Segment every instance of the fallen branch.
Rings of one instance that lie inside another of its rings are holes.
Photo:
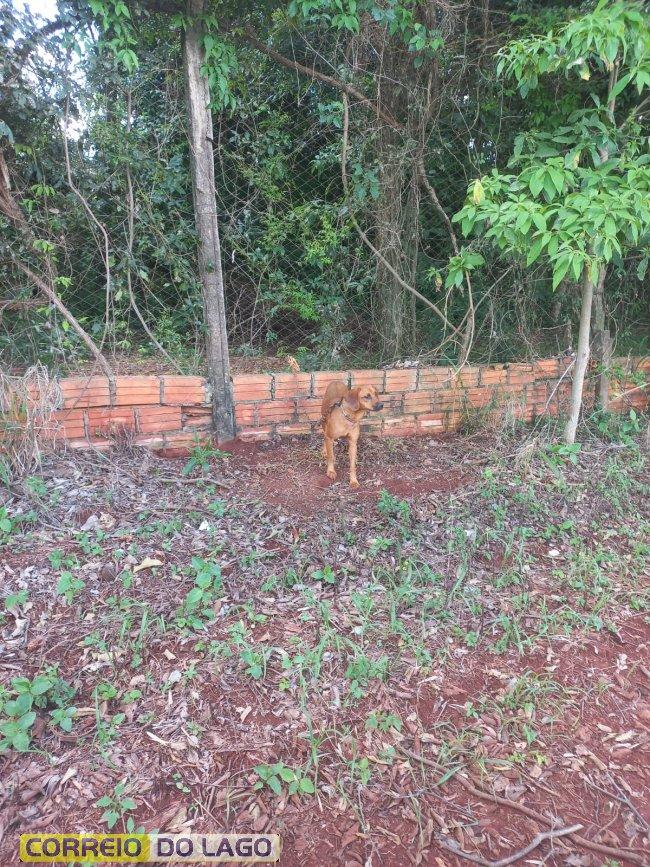
[[[14,263],[29,279],[37,288],[64,317],[86,346],[91,354],[106,376],[110,384],[114,389],[114,374],[105,358],[92,339],[46,281],[42,279],[16,257],[12,255]]]
[[[480,799],[517,811],[536,821],[552,827],[560,821],[556,818],[550,819],[537,811],[523,805],[478,788],[471,783],[463,776],[456,774],[454,778],[469,792]],[[642,867],[646,867],[647,862],[643,855],[638,850],[622,849],[594,842],[577,834],[570,834],[574,843],[595,852],[619,859],[625,859]],[[407,756],[439,771],[439,766],[433,762],[398,745],[398,750]]]
[[[572,834],[583,828],[582,824],[576,824],[569,827],[540,833],[524,848],[502,859],[495,861],[485,859],[479,855],[463,851],[455,840],[440,835],[436,835],[436,840],[441,846],[459,857],[487,867],[505,867],[523,858],[547,840]]]

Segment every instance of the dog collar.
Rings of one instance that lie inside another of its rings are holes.
[[[356,419],[355,419],[348,414],[344,408],[343,403],[342,401],[339,406],[341,413],[346,420],[350,423],[352,424],[356,424]]]

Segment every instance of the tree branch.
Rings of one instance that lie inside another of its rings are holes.
[[[376,116],[395,130],[404,132],[404,126],[389,113],[383,110],[361,91],[352,85],[317,70],[314,66],[309,67],[285,56],[268,46],[257,37],[248,25],[244,30],[244,37],[261,52],[285,67],[327,84],[355,99],[360,104],[371,110]]]
[[[505,867],[523,858],[539,846],[543,841],[572,834],[584,828],[581,824],[576,824],[569,827],[538,833],[527,846],[511,855],[496,861],[487,860],[477,854],[464,852],[455,840],[439,835],[435,838],[444,848],[461,858],[479,864],[483,867]]]

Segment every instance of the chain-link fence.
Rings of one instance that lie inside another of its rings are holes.
[[[214,152],[225,293],[233,371],[282,368],[291,354],[304,370],[383,364],[420,356],[434,363],[455,361],[465,349],[478,361],[519,359],[563,350],[570,344],[577,297],[569,285],[552,294],[545,267],[526,269],[471,241],[486,259],[467,286],[445,288],[449,260],[465,242],[450,219],[465,199],[468,183],[510,153],[517,123],[503,124],[504,95],[480,64],[493,62],[485,50],[469,69],[467,53],[448,52],[433,75],[415,72],[411,58],[392,53],[371,29],[348,43],[281,44],[285,64],[260,45],[241,45],[231,108],[214,112]],[[0,359],[9,369],[20,370],[39,360],[58,372],[98,367],[80,333],[83,329],[116,372],[203,371],[203,316],[191,196],[180,51],[152,39],[128,84],[91,55],[75,67],[58,54],[32,56],[23,84],[30,111],[9,117],[15,146],[3,164],[6,171],[0,306]],[[474,24],[444,6],[439,31],[453,45]],[[612,277],[621,314],[638,286],[630,265]],[[321,76],[305,74],[305,57],[318,58]],[[344,81],[351,93],[322,80],[325,72]],[[374,98],[363,102],[362,84]],[[372,60],[381,51],[382,66]]]

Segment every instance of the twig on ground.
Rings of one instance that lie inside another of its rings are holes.
[[[456,841],[441,835],[436,835],[436,840],[441,846],[459,857],[487,867],[505,867],[523,858],[547,840],[572,834],[584,827],[580,824],[576,824],[569,827],[555,830],[551,830],[537,834],[527,846],[511,855],[496,861],[487,860],[477,854],[469,853],[462,850]]]
[[[551,827],[559,821],[558,819],[550,819],[544,815],[526,806],[478,788],[461,775],[457,773],[454,777],[468,792],[479,798],[519,812],[536,821]],[[574,843],[583,847],[614,858],[625,859],[642,867],[646,867],[647,861],[639,850],[623,849],[594,842],[576,834],[571,834]],[[399,751],[423,764],[440,770],[437,764],[398,745]]]

